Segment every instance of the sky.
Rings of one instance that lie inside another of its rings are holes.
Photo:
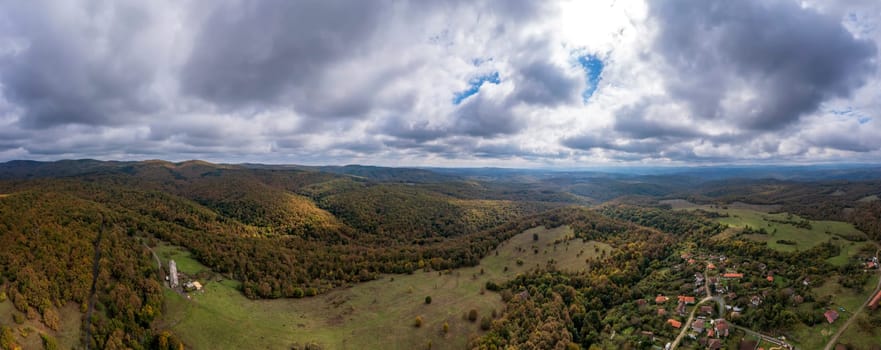
[[[602,165],[665,165],[879,163],[881,154],[881,73],[878,66],[881,37],[881,1],[698,0],[548,1],[500,0],[403,1],[171,0],[117,1],[0,1],[0,162],[15,159],[202,160],[233,163],[348,164],[423,166],[580,167]]]

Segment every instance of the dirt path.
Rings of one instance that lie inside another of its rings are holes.
[[[875,287],[875,288],[864,303],[860,307],[860,308],[853,313],[848,319],[838,330],[833,336],[827,344],[823,350],[831,350],[836,344],[839,338],[847,329],[853,322],[857,317],[866,307],[872,299],[881,289],[881,277]],[[878,256],[880,250],[876,250],[876,256]]]
[[[162,267],[161,261],[159,257],[152,248],[151,248],[146,244],[141,243],[143,246],[150,251],[157,265],[158,272],[158,276],[161,283],[167,287],[168,287],[168,283],[165,278],[165,271]]]
[[[100,245],[104,235],[105,226],[103,216],[101,219],[101,225],[96,239],[94,243],[94,251],[93,270],[92,283],[90,291],[88,308],[86,316],[85,335],[85,339],[86,349],[88,350],[89,348],[91,338],[90,334],[92,314],[94,310],[96,301],[96,296],[97,280],[99,276],[101,251],[100,249]]]
[[[698,302],[694,307],[687,320],[687,321],[682,324],[682,328],[680,333],[677,337],[672,344],[671,349],[676,349],[690,327],[694,318],[696,312],[699,308],[700,305],[708,301],[713,300],[713,297],[705,297]]]

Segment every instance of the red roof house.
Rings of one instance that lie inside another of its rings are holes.
[[[830,324],[834,322],[838,319],[839,315],[836,311],[832,310],[827,310],[824,314],[827,320]]]
[[[673,327],[678,329],[681,328],[682,324],[681,322],[673,319],[668,319],[667,322],[669,324]]]
[[[680,296],[682,295],[678,296],[678,300],[687,304],[694,304],[695,302],[695,297],[691,296]]]
[[[741,273],[725,273],[724,275],[723,273],[723,278],[743,278],[744,275]]]
[[[665,296],[660,294],[655,298],[655,302],[659,304],[664,303],[668,301],[668,298]]]

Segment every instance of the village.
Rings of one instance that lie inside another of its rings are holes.
[[[747,314],[753,318],[766,302],[773,302],[794,310],[811,298],[810,291],[816,282],[809,275],[797,280],[778,278],[779,266],[771,267],[765,262],[733,258],[718,254],[682,252],[679,260],[670,269],[669,273],[675,277],[665,284],[660,284],[655,296],[636,300],[635,304],[640,313],[654,315],[654,322],[646,322],[641,334],[653,342],[662,339],[673,339],[664,344],[664,350],[683,348],[696,349],[725,349],[761,350],[797,349],[784,335],[770,334],[761,329],[751,329],[735,324]],[[850,312],[844,307],[829,305],[822,308],[822,322],[831,325],[839,324],[842,313]],[[880,270],[877,256],[868,257],[859,268],[865,273],[876,273]],[[868,312],[874,311],[881,302],[881,290],[876,288],[864,305]],[[658,320],[663,320],[663,327],[658,328]],[[838,327],[842,333],[847,325]]]

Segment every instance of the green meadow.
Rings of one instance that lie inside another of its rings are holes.
[[[505,242],[476,266],[448,271],[421,271],[408,275],[385,275],[380,279],[336,290],[315,297],[300,299],[248,300],[238,290],[238,282],[213,276],[207,280],[203,291],[190,294],[189,298],[168,290],[165,314],[162,326],[174,330],[187,345],[197,349],[234,348],[269,349],[289,348],[293,344],[317,343],[327,349],[359,349],[372,348],[395,349],[457,349],[464,348],[470,337],[482,334],[478,323],[467,320],[465,316],[472,309],[477,310],[480,318],[500,314],[504,305],[498,293],[483,290],[487,281],[502,283],[536,266],[547,266],[551,260],[558,269],[579,270],[586,266],[585,260],[611,251],[612,247],[603,243],[574,239],[571,228],[565,226],[552,229],[536,228],[528,230]],[[174,258],[181,271],[191,274],[210,271],[193,259],[186,250],[166,245],[155,249],[166,264],[168,258]],[[418,316],[423,321],[420,327],[413,326]],[[431,297],[431,304],[426,304],[426,297]],[[444,332],[445,322],[449,329]]]
[[[670,204],[674,209],[691,210],[700,209],[727,215],[713,220],[736,229],[741,229],[749,227],[755,230],[764,229],[768,234],[751,234],[743,236],[749,239],[764,242],[772,249],[786,252],[809,249],[819,244],[830,240],[841,248],[841,254],[826,260],[837,266],[843,266],[851,262],[853,257],[861,250],[866,249],[870,250],[874,247],[873,243],[866,241],[866,235],[849,223],[837,221],[809,220],[810,228],[798,227],[793,223],[805,220],[799,216],[786,213],[770,213],[776,206],[760,206],[741,203],[736,203],[729,205],[699,205],[682,200],[669,200],[661,203]]]

